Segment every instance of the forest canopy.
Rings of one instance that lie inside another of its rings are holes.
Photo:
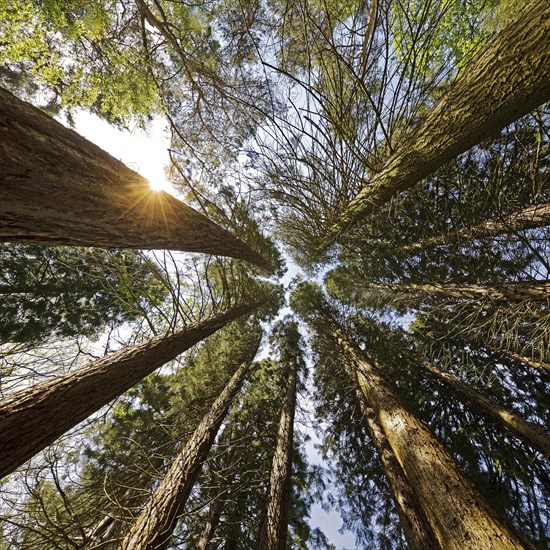
[[[550,543],[550,26],[550,0],[343,1],[339,0],[196,0],[4,0],[0,5],[0,365],[0,550],[337,549],[312,515],[322,506],[335,527],[351,533],[357,549],[546,549]],[[163,123],[170,132],[168,176],[175,194],[154,190],[144,177],[74,131],[75,115],[83,110],[124,131]]]

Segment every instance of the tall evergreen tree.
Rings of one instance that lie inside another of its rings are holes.
[[[199,322],[172,334],[158,336],[142,344],[128,348],[79,368],[72,372],[10,394],[1,401],[0,430],[3,440],[9,443],[9,452],[3,455],[1,471],[3,476],[12,471],[61,435],[138,382],[143,378],[236,318],[252,311],[265,301],[235,307],[204,321]]]

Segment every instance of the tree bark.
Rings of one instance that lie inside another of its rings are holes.
[[[543,371],[550,372],[550,363],[535,359],[521,354],[515,351],[502,348],[487,347],[491,352],[503,355],[510,358],[525,364],[533,368]]]
[[[422,508],[442,548],[447,550],[514,549],[532,548],[490,507],[445,449],[421,422],[405,408],[395,392],[382,376],[374,364],[346,335],[336,321],[326,318],[345,357],[354,364],[362,392],[373,411]]]
[[[215,532],[220,522],[221,517],[225,504],[225,500],[217,496],[212,503],[207,520],[202,530],[197,542],[194,546],[195,550],[210,550],[211,546],[211,542]]]
[[[550,99],[550,58],[547,45],[550,41],[550,3],[546,0],[532,0],[505,29],[496,36],[456,81],[442,100],[434,107],[421,124],[408,138],[403,145],[388,161],[382,170],[369,181],[364,183],[363,188],[338,217],[337,221],[327,230],[327,234],[320,245],[321,249],[325,249],[362,218],[390,199],[394,195],[414,185],[460,154],[533,110]]]
[[[550,459],[550,437],[543,428],[524,419],[518,414],[498,404],[484,396],[474,389],[465,384],[454,376],[446,372],[441,371],[434,365],[428,362],[424,362],[423,366],[427,370],[440,382],[450,387],[458,398],[463,398],[472,405],[476,410],[492,419],[496,423],[524,441]]]
[[[520,281],[490,285],[468,284],[441,284],[437,283],[423,284],[408,283],[386,284],[369,283],[364,286],[368,289],[379,289],[391,292],[399,292],[411,294],[419,293],[431,296],[440,296],[444,298],[479,300],[486,299],[499,302],[522,302],[527,300],[536,301],[545,301],[550,299],[550,281]]]
[[[203,463],[209,452],[222,422],[226,415],[233,399],[237,393],[250,366],[249,362],[241,365],[213,404],[210,410],[193,433],[191,438],[179,453],[169,470],[141,513],[133,524],[128,534],[120,546],[120,550],[162,550],[167,547],[179,515],[183,509],[199,474]]]
[[[0,87],[0,175],[2,182],[0,189],[0,241],[8,241],[116,248],[163,249],[206,253],[232,257],[248,261],[265,269],[272,270],[269,262],[234,235],[168,193],[153,191],[147,180],[72,130],[68,129],[45,113],[8,92]]]
[[[362,392],[356,370],[350,362],[344,361],[345,370],[352,381],[355,390],[356,398],[363,414],[363,418],[373,444],[380,458],[394,498],[401,525],[410,550],[443,550],[437,540],[429,522],[409,482],[373,410]]]
[[[279,422],[276,448],[273,456],[268,493],[265,512],[260,531],[258,550],[286,550],[287,546],[288,518],[288,513],[291,483],[294,421],[296,402],[297,367],[296,356],[290,362],[286,395]]]
[[[0,439],[4,448],[0,458],[0,477],[7,475],[67,431],[133,386],[145,377],[236,318],[250,312],[264,301],[234,307],[208,319],[193,324],[175,333],[155,337],[142,344],[127,348],[99,360],[94,361],[66,374],[12,393],[0,401]]]
[[[406,253],[412,253],[442,245],[446,245],[510,233],[516,233],[521,231],[550,225],[550,203],[545,203],[531,206],[520,211],[514,212],[500,219],[489,219],[470,227],[459,228],[446,234],[442,234],[427,238],[405,246],[401,250]]]

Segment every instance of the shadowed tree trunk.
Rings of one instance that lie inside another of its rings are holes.
[[[333,318],[323,315],[343,354],[355,366],[357,379],[362,392],[373,411],[422,508],[442,548],[447,550],[512,549],[532,548],[528,543],[522,540],[499,514],[494,511],[478,492],[445,449],[421,422],[406,409],[390,385],[385,381],[372,361],[346,335]]]
[[[547,457],[550,458],[550,437],[543,428],[524,419],[517,413],[513,412],[489,399],[464,383],[451,374],[442,371],[432,364],[425,361],[423,365],[438,381],[450,387],[453,391],[453,395],[460,399],[464,399],[468,402],[479,412],[489,417],[496,423],[516,436],[520,438]]]
[[[32,242],[113,248],[162,249],[214,254],[243,259],[270,271],[269,262],[232,234],[168,193],[153,191],[147,180],[72,130],[68,129],[45,113],[0,88],[0,129],[2,138],[0,142],[0,241]]]
[[[290,361],[287,387],[285,399],[279,422],[276,447],[273,457],[265,512],[260,531],[258,550],[287,550],[288,512],[291,485],[294,419],[296,403],[297,365],[296,356]]]
[[[525,364],[533,368],[543,371],[550,372],[550,363],[538,360],[509,349],[499,348],[487,347],[491,352],[499,354]]]
[[[253,310],[264,301],[237,306],[210,318],[193,324],[175,333],[155,337],[142,344],[127,348],[99,360],[94,361],[66,374],[9,394],[0,403],[0,439],[3,445],[3,451],[0,455],[0,476],[6,475],[57,439],[61,435],[126,391],[149,374],[175,358],[231,321]]]
[[[411,244],[402,247],[401,251],[407,253],[411,253],[431,248],[437,246],[463,242],[481,238],[492,237],[508,233],[515,233],[520,231],[534,228],[543,227],[550,225],[550,203],[545,203],[528,207],[520,211],[514,212],[500,219],[489,219],[470,227],[457,228],[457,229],[448,233],[426,238]]]
[[[362,411],[364,421],[372,442],[376,449],[381,461],[393,495],[402,528],[410,550],[443,550],[438,542],[427,518],[423,511],[401,466],[398,461],[384,432],[373,410],[369,405],[361,389],[355,368],[350,362],[344,360],[344,367],[354,386],[356,397]]]
[[[202,466],[210,450],[221,424],[227,413],[233,399],[237,393],[250,366],[250,361],[239,367],[218,397],[189,440],[176,457],[167,473],[141,513],[131,527],[128,534],[120,546],[120,550],[162,550],[167,547],[178,518],[184,507]]]
[[[495,36],[480,55],[470,63],[445,96],[428,114],[422,123],[407,139],[402,146],[388,161],[381,171],[365,184],[360,192],[348,205],[329,229],[321,244],[321,249],[327,248],[360,219],[388,201],[394,195],[414,185],[457,156],[539,106],[550,99],[550,62],[547,45],[550,41],[550,6],[548,0],[532,0],[505,29]]]
[[[209,550],[211,547],[211,541],[220,522],[221,517],[225,504],[225,500],[220,497],[216,497],[212,503],[210,508],[208,517],[195,545],[195,550]]]
[[[527,300],[536,301],[550,300],[550,281],[520,281],[490,285],[470,284],[455,284],[449,283],[443,284],[435,283],[423,284],[407,283],[387,284],[367,283],[363,288],[411,294],[422,294],[430,296],[439,296],[445,298],[478,300],[487,299],[500,302],[522,302]]]

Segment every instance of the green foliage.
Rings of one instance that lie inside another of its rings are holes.
[[[156,84],[149,71],[139,41],[137,22],[132,14],[125,13],[115,2],[100,0],[73,0],[69,1],[49,0],[38,3],[31,0],[17,1],[7,0],[0,5],[0,40],[3,46],[0,56],[0,63],[5,64],[13,70],[22,69],[36,78],[45,92],[43,96],[48,103],[56,103],[63,107],[86,107],[113,122],[124,125],[133,120],[143,124],[152,114],[160,109]]]
[[[164,299],[167,291],[144,256],[134,251],[114,252],[98,250],[73,248],[47,248],[36,245],[0,245],[0,342],[37,343],[51,337],[60,337],[84,335],[95,336],[105,325],[117,325],[135,320]]]

